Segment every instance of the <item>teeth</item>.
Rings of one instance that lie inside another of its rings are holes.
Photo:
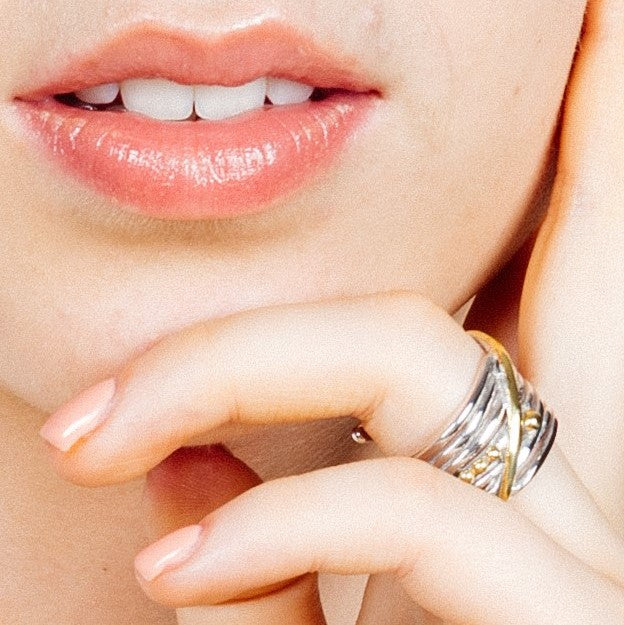
[[[163,79],[128,79],[121,84],[121,94],[125,107],[130,111],[140,113],[159,120],[184,120],[192,115],[194,102],[194,90],[193,86],[179,84]]]
[[[113,103],[120,92],[124,106],[127,110],[145,115],[154,119],[175,121],[193,118],[195,113],[201,119],[216,121],[232,117],[247,111],[262,108],[267,97],[273,105],[299,104],[308,100],[314,91],[314,87],[301,83],[274,77],[263,77],[245,84],[234,87],[215,85],[184,85],[160,78],[149,78],[129,79],[119,84],[115,83],[105,84],[82,90],[74,94],[83,102],[103,105]]]
[[[201,85],[195,87],[195,109],[197,116],[203,119],[216,121],[231,117],[250,110],[262,108],[266,99],[267,78],[260,78],[240,86],[230,87],[215,85]]]
[[[97,86],[76,92],[77,97],[84,102],[92,104],[111,104],[117,97],[120,90],[119,84],[115,83],[110,83]]]
[[[308,85],[283,79],[269,77],[267,81],[267,96],[273,105],[277,105],[296,104],[301,103],[309,99],[315,88]]]

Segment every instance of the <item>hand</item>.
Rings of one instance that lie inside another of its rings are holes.
[[[263,483],[224,452],[204,457],[200,466],[216,466],[227,479],[222,502],[213,500],[207,517],[159,543],[179,558],[161,559],[145,551],[136,559],[145,591],[156,600],[171,606],[205,605],[214,607],[180,613],[184,623],[261,623],[287,622],[297,625],[324,624],[313,575],[317,571],[372,574],[358,624],[396,622],[382,592],[386,573],[395,577],[415,604],[404,621],[416,622],[420,607],[453,623],[486,625],[624,623],[624,545],[615,523],[624,510],[624,470],[621,357],[624,340],[620,309],[623,300],[624,197],[624,0],[591,1],[581,51],[576,62],[566,104],[558,172],[549,216],[540,232],[526,277],[518,326],[520,368],[556,413],[561,425],[558,441],[533,483],[506,503],[409,456],[461,404],[477,368],[480,349],[447,314],[411,292],[384,293],[358,298],[259,309],[199,324],[161,340],[109,381],[79,398],[88,415],[68,430],[69,409],[57,414],[43,432],[66,451],[52,450],[58,472],[76,483],[95,485],[124,481],[146,473],[188,441],[221,425],[296,422],[350,415],[359,418],[386,457],[333,467]],[[262,592],[260,599],[214,606]],[[188,463],[183,451],[172,457]]]

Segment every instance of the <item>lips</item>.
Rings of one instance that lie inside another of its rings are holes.
[[[59,72],[44,79],[36,73],[31,79],[33,86],[13,101],[32,143],[64,171],[124,208],[164,219],[197,219],[230,217],[265,210],[279,199],[303,188],[332,167],[365,125],[379,100],[379,91],[352,59],[328,51],[287,25],[271,21],[207,39],[150,25],[123,32],[84,57],[72,57]],[[161,78],[200,89],[212,85],[237,86],[264,78],[294,81],[316,87],[320,96],[299,104],[274,106],[270,104],[217,121],[190,119],[183,121],[161,121],[133,111],[72,107],[60,96],[137,78]]]

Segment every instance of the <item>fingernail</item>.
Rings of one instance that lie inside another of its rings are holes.
[[[180,529],[166,536],[157,542],[151,545],[138,554],[135,559],[135,568],[140,577],[150,582],[166,569],[175,568],[190,558],[198,543],[203,527],[199,525],[192,525]]]
[[[81,438],[91,432],[107,418],[109,405],[115,393],[115,378],[109,378],[85,390],[79,395],[56,411],[45,423],[39,432],[42,437],[61,451],[66,452]]]

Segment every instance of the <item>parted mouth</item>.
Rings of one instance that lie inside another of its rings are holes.
[[[128,209],[164,219],[198,219],[231,217],[264,210],[288,194],[297,191],[330,168],[364,128],[383,94],[354,58],[318,45],[312,38],[281,22],[268,21],[208,37],[149,23],[123,31],[90,52],[74,53],[52,73],[43,66],[26,78],[31,87],[16,95],[14,105],[25,131],[50,159],[66,172]]]

